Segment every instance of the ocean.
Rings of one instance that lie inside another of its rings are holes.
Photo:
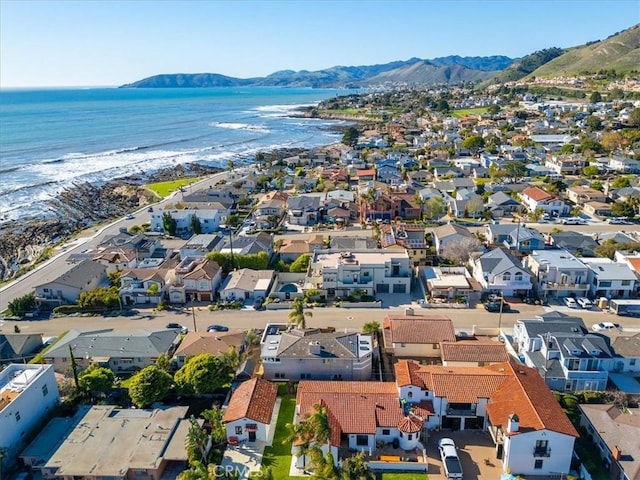
[[[84,89],[0,89],[0,222],[51,215],[46,203],[64,189],[83,182],[98,183],[133,174],[147,173],[174,165],[194,162],[226,168],[229,159],[238,165],[250,163],[256,153],[287,147],[314,147],[336,142],[342,137],[333,127],[344,123],[337,121],[290,117],[294,110],[346,92],[341,90],[272,88],[142,89],[88,88]]]

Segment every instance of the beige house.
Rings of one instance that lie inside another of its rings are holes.
[[[178,368],[183,366],[188,358],[201,354],[207,353],[216,356],[220,356],[234,349],[240,354],[244,351],[245,345],[244,341],[246,332],[238,330],[224,332],[190,332],[186,334],[179,346],[175,351],[172,360]]]
[[[227,301],[240,300],[244,301],[253,299],[266,298],[272,285],[275,274],[274,270],[254,270],[246,268],[230,272],[222,286],[220,293],[220,298]]]
[[[583,211],[588,214],[592,216],[610,216],[612,213],[611,209],[613,204],[596,201],[592,201],[584,204],[583,207]]]
[[[384,321],[384,328],[383,333],[385,352],[399,359],[416,359],[428,363],[436,364],[441,362],[441,342],[455,342],[456,338],[452,322],[449,317],[423,316],[410,316],[387,316]]]
[[[566,189],[566,194],[568,199],[579,205],[581,205],[590,202],[605,202],[607,196],[602,192],[593,188],[584,186],[572,186]]]

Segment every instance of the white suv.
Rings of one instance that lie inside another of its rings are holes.
[[[580,297],[576,300],[578,304],[578,305],[584,309],[590,309],[593,305],[591,301],[588,298],[584,297]]]
[[[457,454],[457,450],[454,441],[449,438],[443,438],[438,441],[438,446],[441,458],[447,479],[463,479],[463,470]]]
[[[579,306],[578,305],[575,299],[571,297],[565,297],[563,300],[564,303],[567,307],[572,308],[576,308]]]

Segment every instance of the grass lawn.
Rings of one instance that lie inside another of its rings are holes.
[[[300,477],[289,477],[292,456],[291,451],[292,446],[290,442],[283,444],[283,441],[286,437],[288,432],[285,425],[292,422],[294,415],[296,402],[295,397],[283,397],[282,399],[272,446],[267,446],[264,451],[262,462],[262,467],[270,467],[274,478],[280,480],[291,479],[295,479]]]
[[[428,480],[428,476],[425,472],[405,473],[398,473],[387,472],[376,474],[376,480]]]
[[[198,178],[184,178],[173,181],[161,182],[149,184],[145,185],[146,188],[152,191],[162,198],[164,198],[181,187],[186,186],[198,180]]]
[[[489,110],[488,109],[487,107],[477,107],[479,108],[465,109],[455,110],[450,113],[452,117],[462,118],[469,115],[476,115],[485,113]]]

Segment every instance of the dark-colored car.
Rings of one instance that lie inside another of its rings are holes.
[[[168,323],[166,326],[167,329],[178,329],[182,332],[180,333],[188,333],[188,328],[184,326],[177,323]]]
[[[209,325],[207,328],[207,332],[225,332],[229,330],[229,328],[225,326],[221,325]]]
[[[484,305],[485,310],[489,312],[500,312],[501,306],[502,304],[502,312],[509,312],[510,310],[510,306],[508,303],[494,302],[489,302]]]

